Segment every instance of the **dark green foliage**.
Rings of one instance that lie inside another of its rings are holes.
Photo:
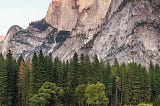
[[[32,65],[31,78],[30,77],[31,82],[29,83],[31,83],[30,90],[30,96],[31,96],[36,93],[37,93],[38,89],[39,89],[39,85],[36,83],[40,80],[38,80],[39,75],[38,77],[39,74],[38,69],[39,71],[38,64],[38,58],[36,53],[34,53],[32,60]]]
[[[44,20],[40,21],[34,22],[31,22],[29,25],[42,31],[46,30],[49,26],[48,22],[47,24]]]
[[[56,43],[63,44],[63,43],[66,39],[70,37],[70,32],[68,31],[59,31],[59,33],[57,35],[55,39],[56,41]]]
[[[67,106],[82,106],[91,104],[94,105],[98,105],[107,103],[114,106],[132,105],[136,105],[140,103],[149,103],[158,102],[158,95],[160,95],[160,67],[151,63],[148,70],[144,67],[135,63],[119,64],[116,58],[112,67],[109,63],[105,64],[102,60],[100,62],[96,54],[91,61],[88,55],[81,54],[79,57],[77,53],[74,53],[73,58],[67,61],[61,61],[58,57],[52,60],[52,54],[47,55],[49,56],[44,56],[42,50],[38,54],[34,53],[32,60],[24,61],[21,55],[17,62],[13,59],[11,51],[9,51],[5,60],[1,53],[0,58],[0,105],[3,106],[58,106],[62,105]],[[63,89],[63,95],[59,96],[55,95],[54,91],[56,87],[60,88],[61,86]],[[102,83],[102,87],[97,85],[101,85]],[[85,88],[91,86],[91,88]],[[106,102],[106,96],[108,99]]]
[[[17,101],[16,106],[22,106],[22,102],[23,104],[22,99],[22,98],[24,86],[23,80],[24,76],[24,72],[25,64],[23,57],[20,57],[19,62],[20,60],[20,62],[17,69],[18,69],[17,72],[18,70],[17,75],[17,99],[16,103]]]
[[[40,50],[38,58],[38,70],[36,71],[40,72],[37,74],[39,75],[38,78],[39,79],[38,84],[39,82],[38,88],[40,88],[45,81],[46,81],[48,76],[47,76],[46,72],[47,66],[46,62],[47,63],[45,60],[45,58],[43,54],[43,52],[44,51]]]
[[[151,85],[149,77],[149,73],[148,75],[147,70],[146,68],[139,65],[139,70],[140,70],[139,74],[141,87],[140,91],[141,93],[140,97],[140,101],[143,103],[150,103],[151,97]]]
[[[153,106],[159,106],[160,102],[160,96],[158,96],[158,98],[154,101]]]
[[[7,54],[6,59],[6,64],[7,78],[7,86],[6,91],[7,89],[6,94],[7,92],[6,96],[7,94],[6,102],[7,106],[15,106],[16,102],[16,96],[17,98],[16,92],[17,94],[17,88],[16,90],[17,84],[16,86],[17,82],[16,84],[17,80],[17,76],[16,63],[12,56],[12,54],[10,50],[9,51]]]
[[[63,65],[62,61],[58,60],[57,69],[57,86],[62,87],[63,85],[63,73],[64,75],[63,70]]]
[[[63,67],[64,71],[63,78],[63,86],[64,92],[63,101],[65,106],[69,104],[72,104],[70,103],[74,100],[71,100],[74,98],[72,93],[73,91],[71,87],[72,75],[71,66],[68,60],[67,61],[65,65],[65,67]]]
[[[99,83],[93,84],[91,84],[86,87],[85,92],[86,100],[88,104],[97,105],[99,105],[106,104],[104,105],[108,104],[108,99],[105,95],[105,88],[104,84],[102,84],[98,82]]]
[[[103,83],[105,86],[105,91],[107,98],[108,96],[109,101],[109,105],[111,105],[111,103],[113,96],[112,90],[113,88],[113,78],[110,64],[108,62],[106,67],[104,67],[103,76]]]
[[[50,82],[45,82],[38,91],[38,93],[34,95],[31,99],[32,104],[35,106],[54,106],[59,103],[62,101],[59,101],[59,99],[63,94],[63,89],[59,87],[55,84]]]
[[[75,91],[78,102],[79,105],[83,105],[83,103],[84,103],[86,99],[85,92],[85,88],[86,88],[84,84],[81,84],[83,85],[78,85],[80,86],[76,87]]]
[[[92,79],[91,83],[95,83],[100,81],[101,77],[100,79],[100,75],[101,73],[99,68],[100,68],[99,64],[100,66],[99,61],[97,55],[95,55],[93,60],[92,67],[91,78],[92,76],[91,80]]]
[[[73,58],[71,65],[72,63],[72,70],[71,68],[72,72],[72,76],[73,78],[71,84],[73,85],[70,85],[74,88],[78,86],[78,81],[79,67],[79,60],[78,55],[75,51]]]
[[[54,60],[53,67],[53,82],[56,83],[57,83],[58,79],[57,69],[59,60],[57,56]]]
[[[51,56],[46,56],[45,58],[41,49],[38,56],[37,55],[35,52],[32,59],[32,65],[31,80],[31,92],[34,92],[31,94],[37,93],[38,90],[42,85],[45,81],[52,81],[54,80],[53,75],[54,75],[53,72],[53,67],[52,63]]]
[[[160,95],[160,88],[159,90],[160,86],[160,69],[158,65],[153,66],[153,65],[151,62],[150,65],[149,72],[151,85],[152,93],[151,98],[152,96],[152,101],[154,101],[157,97],[158,99],[158,95]]]
[[[139,22],[135,23],[135,24],[134,28],[141,27],[141,26],[144,27],[146,25],[152,26],[153,28],[160,29],[160,24],[155,21],[143,21]]]
[[[30,84],[31,70],[32,70],[31,68],[32,66],[31,65],[31,61],[32,60],[28,59],[26,65],[25,66],[24,73],[23,82],[24,86],[23,84],[22,95],[22,106],[28,106],[29,105],[29,101],[30,95],[29,96],[30,92],[30,86],[31,82]]]
[[[147,71],[146,70],[146,69],[135,63],[130,63],[127,67],[127,71],[125,76],[125,80],[127,85],[124,84],[124,89],[125,87],[124,91],[125,95],[124,93],[124,101],[125,99],[124,103],[129,105],[130,104],[138,105],[136,104],[140,103],[144,103],[142,102],[149,103],[150,101],[151,89],[150,82]]]
[[[85,66],[84,64],[85,70],[85,74],[82,75],[85,76],[84,82],[85,84],[90,83],[92,83],[92,75],[91,77],[92,73],[92,67],[90,59],[88,55],[86,55],[85,58]]]
[[[69,66],[69,64],[68,59],[66,63],[64,61],[63,64],[63,87],[65,88],[69,86],[69,78],[70,74],[69,69],[70,71]]]
[[[78,75],[79,85],[84,84],[85,84],[85,79],[86,75],[85,77],[86,74],[85,67],[86,69],[85,64],[85,56],[82,54],[81,53],[79,66],[79,71]]]
[[[45,73],[47,77],[46,80],[50,82],[53,82],[53,76],[54,78],[53,71],[53,63],[51,54],[48,54],[50,55],[45,57],[45,61],[46,67],[45,65],[46,69],[47,72]]]
[[[5,106],[6,105],[6,101],[7,97],[6,98],[7,94],[6,96],[7,90],[6,92],[7,84],[7,75],[6,66],[6,62],[3,57],[1,53],[0,56],[0,106],[4,106],[3,105]]]

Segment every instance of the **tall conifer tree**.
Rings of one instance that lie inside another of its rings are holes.
[[[6,101],[7,97],[6,98],[7,90],[6,92],[7,84],[7,72],[5,62],[6,64],[6,62],[2,54],[0,54],[0,106],[5,106],[6,105]]]
[[[61,87],[63,86],[63,75],[64,73],[63,72],[64,68],[63,70],[63,65],[62,61],[59,60],[57,66],[57,77],[58,75],[57,84],[60,88]]]
[[[23,79],[24,77],[24,73],[25,63],[23,57],[22,57],[20,61],[20,63],[19,68],[16,68],[20,70],[18,70],[17,81],[17,106],[22,106],[22,95],[24,87]]]
[[[72,72],[73,70],[72,75],[73,79],[72,80],[72,87],[74,88],[78,86],[78,80],[79,66],[79,60],[78,55],[75,51],[73,58],[72,65]]]
[[[92,74],[93,80],[92,78],[93,82],[91,83],[95,83],[94,84],[100,81],[99,77],[100,77],[99,73],[100,75],[99,62],[97,55],[95,55],[92,63]]]
[[[53,76],[54,78],[53,73],[53,63],[51,54],[48,54],[50,55],[45,57],[46,67],[46,76],[47,76],[46,80],[50,82],[53,82]]]
[[[57,56],[54,60],[53,65],[53,82],[57,84],[58,76],[57,70],[59,59]]]
[[[151,84],[152,96],[151,94],[152,101],[156,100],[158,97],[158,96],[160,93],[159,86],[160,88],[160,70],[158,65],[155,65],[155,67],[151,61],[149,69],[150,82]]]
[[[30,94],[30,86],[31,82],[30,84],[30,77],[32,76],[30,76],[32,68],[31,63],[30,57],[27,61],[26,65],[25,66],[24,72],[23,83],[22,97],[22,106],[29,106],[29,104],[30,100],[29,102],[30,97],[29,92]]]
[[[39,87],[38,80],[39,82],[38,78],[40,76],[38,76],[39,74],[38,69],[39,71],[38,64],[38,58],[36,52],[34,52],[32,59],[32,68],[30,82],[31,86],[30,87],[30,96],[33,96],[36,92],[37,94],[37,92],[39,88]]]
[[[103,83],[105,86],[105,91],[106,95],[108,98],[110,103],[108,104],[111,105],[112,98],[113,96],[112,92],[113,84],[113,78],[110,64],[108,63],[110,62],[108,62],[103,73]]]
[[[93,75],[92,71],[92,67],[90,59],[88,55],[86,55],[85,58],[85,84],[92,83],[92,73]]]
[[[7,90],[6,88],[7,92],[7,103],[6,101],[7,105],[8,106],[15,106],[16,102],[16,99],[17,95],[16,97],[17,92],[17,88],[16,90],[17,84],[17,75],[16,64],[12,56],[11,50],[9,50],[6,57],[6,63],[7,77]]]

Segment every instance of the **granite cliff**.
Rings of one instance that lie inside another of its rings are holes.
[[[52,0],[45,18],[41,20],[35,22],[31,22],[28,27],[29,28],[23,29],[16,25],[10,28],[4,41],[0,45],[0,51],[5,55],[10,48],[13,52],[13,56],[17,58],[22,54],[26,58],[31,57],[34,51],[37,52],[42,49],[45,55],[46,54],[52,53],[53,57],[59,56],[62,59],[66,60],[72,57],[73,53],[75,52],[87,54],[91,56],[97,54],[99,58],[105,61],[111,61],[116,58],[121,62],[127,62],[134,61],[146,66],[152,61],[154,63],[160,64],[160,0],[140,0],[142,1],[134,0],[86,0]]]
[[[0,36],[0,42],[4,40],[5,38],[5,36]]]

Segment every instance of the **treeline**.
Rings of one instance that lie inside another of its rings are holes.
[[[98,105],[107,106],[105,105],[111,106],[136,105],[140,103],[154,103],[154,101],[158,101],[157,99],[160,94],[160,67],[151,63],[149,69],[147,69],[139,64],[133,62],[128,64],[119,64],[115,58],[114,64],[110,65],[109,63],[105,64],[103,61],[98,59],[96,54],[91,60],[87,54],[86,56],[82,54],[79,57],[77,53],[74,54],[74,57],[67,61],[61,61],[58,57],[53,60],[51,54],[47,56],[44,56],[42,50],[38,54],[34,53],[33,57],[25,62],[22,56],[16,61],[12,56],[11,50],[9,51],[5,59],[1,53],[0,58],[0,106],[62,106],[94,106]]]

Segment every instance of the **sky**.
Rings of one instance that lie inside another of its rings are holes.
[[[0,35],[6,35],[7,32],[9,28],[13,25],[18,25],[23,28],[25,29],[29,24],[31,22],[39,20],[45,17],[45,16],[47,12],[48,6],[49,8],[49,2],[50,4],[51,0],[0,0]]]

